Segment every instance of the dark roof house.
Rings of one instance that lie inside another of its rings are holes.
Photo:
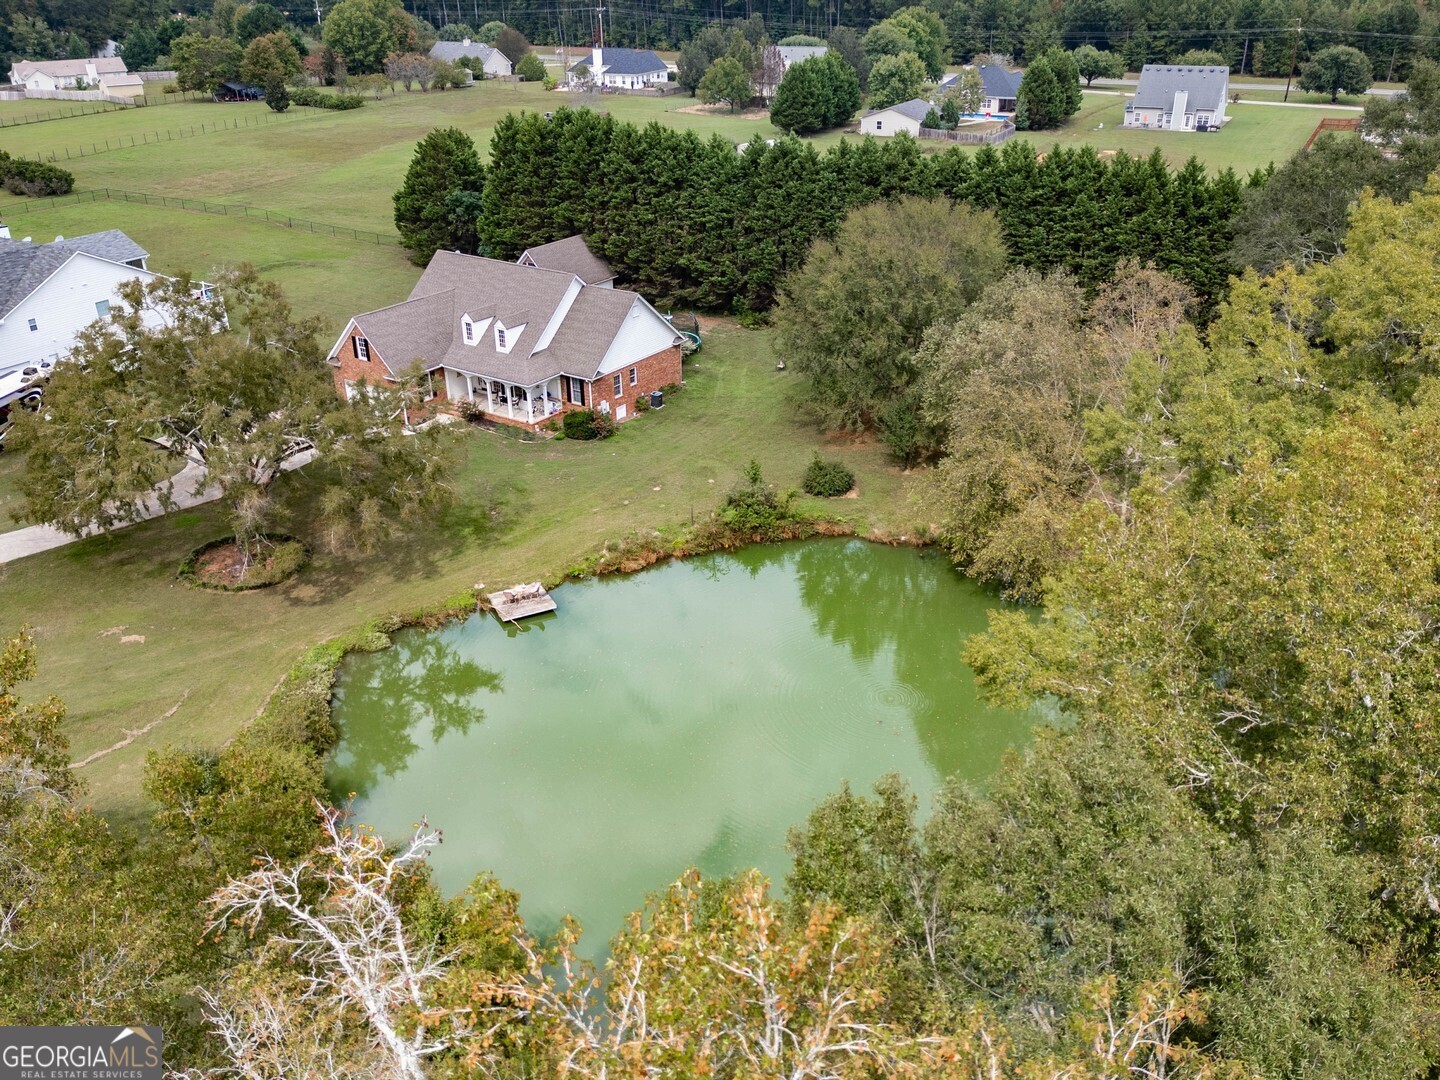
[[[144,271],[148,253],[120,230],[108,230],[101,232],[40,244],[0,237],[0,320],[5,319],[21,300],[28,296],[77,253],[81,252]]]
[[[614,408],[616,420],[626,419],[627,408],[653,375],[657,387],[680,381],[680,337],[665,318],[635,292],[609,287],[614,275],[576,237],[528,250],[549,267],[528,260],[514,263],[446,251],[437,252],[406,301],[353,317],[330,352],[338,391],[350,396],[360,379],[393,381],[418,365],[443,401],[471,401],[496,420],[534,426],[570,406]],[[584,278],[607,275],[597,286]]]
[[[1124,126],[1181,130],[1207,130],[1221,127],[1228,119],[1225,113],[1228,90],[1229,68],[1222,66],[1145,65],[1142,69],[1136,93],[1126,107]]]
[[[591,251],[582,236],[577,235],[527,249],[516,262],[525,265],[570,273],[578,277],[587,285],[608,287],[614,282],[615,274],[606,261]]]
[[[1020,85],[1024,74],[1020,71],[1011,71],[996,65],[981,65],[978,69],[986,98],[1013,101],[1017,99]]]

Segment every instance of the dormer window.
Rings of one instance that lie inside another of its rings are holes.
[[[470,319],[467,318],[463,320],[463,329],[465,344],[474,344],[474,325]]]
[[[527,324],[523,323],[517,326],[507,327],[497,319],[495,323],[494,338],[496,350],[502,353],[509,353],[524,333]]]

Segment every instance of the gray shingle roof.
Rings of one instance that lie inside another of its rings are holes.
[[[546,349],[536,351],[536,345],[576,279],[571,273],[443,251],[435,255],[406,302],[357,316],[354,321],[393,374],[421,360],[428,371],[443,366],[528,387],[563,373],[592,379],[633,305],[643,301],[631,291],[582,286]],[[464,343],[460,330],[462,315],[477,322],[496,317],[508,328],[524,327],[508,354],[496,349],[493,328],[488,326],[473,345]]]
[[[924,118],[933,107],[932,103],[924,99],[916,98],[880,109],[873,110],[865,114],[865,118],[889,111],[895,111],[917,122],[923,122]]]
[[[602,62],[605,74],[618,74],[639,75],[668,70],[664,61],[653,51],[607,47],[602,50]],[[593,53],[570,68],[571,73],[582,65],[593,69]]]
[[[496,51],[492,46],[478,42],[460,42],[440,41],[431,47],[429,54],[430,58],[454,62],[464,57],[472,57],[484,62]]]
[[[99,57],[98,58],[30,61],[17,61],[12,66],[12,73],[23,80],[38,71],[55,78],[87,76],[87,65],[93,65],[97,74],[126,72],[127,68],[121,57]]]
[[[1221,66],[1203,66],[1145,65],[1142,69],[1136,93],[1129,107],[1169,110],[1173,105],[1175,92],[1188,91],[1187,111],[1200,110],[1217,111],[1221,108],[1228,85],[1228,68]]]
[[[576,235],[525,250],[519,261],[527,262],[541,268],[575,274],[588,285],[594,285],[613,280],[616,275],[605,260],[594,254],[580,235]]]
[[[1003,99],[1013,99],[1017,97],[1023,73],[1019,71],[1010,71],[1002,67],[993,65],[982,65],[978,68],[985,95],[992,98]]]
[[[146,258],[149,254],[119,229],[107,231],[41,244],[0,238],[0,318],[6,317],[24,299],[79,251],[122,264]]]

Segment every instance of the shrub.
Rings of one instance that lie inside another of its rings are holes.
[[[73,190],[74,176],[66,170],[51,164],[14,158],[0,151],[0,183],[10,194],[34,197],[61,195]]]
[[[636,398],[635,406],[637,413],[641,413],[649,411],[651,407],[648,395],[642,394]]]
[[[365,104],[363,94],[327,94],[313,87],[301,87],[290,94],[290,102],[295,105],[342,111],[361,108]]]
[[[765,483],[758,463],[752,460],[745,473],[744,479],[727,493],[718,514],[721,521],[732,530],[764,537],[779,535],[785,526],[792,521],[793,492],[779,493]]]
[[[562,433],[569,438],[583,440],[603,439],[613,434],[615,430],[615,421],[611,415],[590,409],[573,411],[565,413],[562,422]]]
[[[457,414],[464,420],[470,423],[480,423],[484,418],[484,408],[476,402],[468,400],[461,400],[456,407]]]
[[[166,83],[161,88],[162,94],[170,95],[171,94],[177,94],[181,91],[176,83]]]
[[[846,494],[854,485],[854,473],[842,463],[837,461],[823,461],[817,454],[807,468],[802,481],[803,490],[812,495],[823,497],[836,497]]]

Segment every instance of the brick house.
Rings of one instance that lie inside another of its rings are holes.
[[[404,371],[424,371],[436,407],[451,412],[462,400],[474,403],[495,422],[533,428],[569,409],[594,408],[622,422],[635,414],[637,398],[681,380],[681,337],[666,319],[635,292],[587,282],[575,272],[438,251],[405,302],[352,317],[330,352],[337,393],[350,397],[367,385],[394,383]]]

